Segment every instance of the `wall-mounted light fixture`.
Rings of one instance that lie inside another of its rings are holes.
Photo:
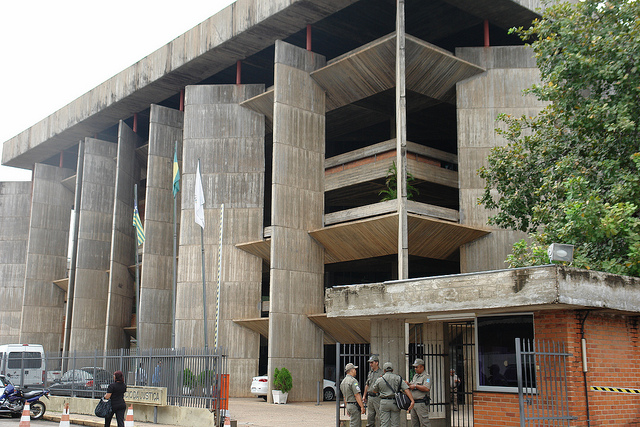
[[[562,244],[554,243],[549,246],[548,250],[548,254],[550,262],[558,261],[563,262],[572,262],[573,258],[574,246],[569,244]]]

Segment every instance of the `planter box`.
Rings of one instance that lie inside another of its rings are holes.
[[[286,404],[288,395],[288,393],[283,393],[279,390],[272,390],[273,403],[276,404]]]

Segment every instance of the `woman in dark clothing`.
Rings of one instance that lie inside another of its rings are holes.
[[[126,388],[122,371],[116,371],[114,374],[114,382],[108,386],[107,392],[104,397],[105,400],[111,400],[111,404],[113,412],[105,418],[105,427],[109,427],[114,414],[115,414],[118,427],[124,427],[125,412],[127,408],[124,398],[124,393],[126,392]]]

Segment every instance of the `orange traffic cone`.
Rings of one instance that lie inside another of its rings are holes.
[[[29,427],[31,426],[30,421],[30,405],[27,401],[25,403],[20,421],[19,426],[20,427]]]
[[[61,418],[60,422],[59,427],[70,427],[70,420],[69,405],[70,404],[66,403]]]
[[[225,418],[224,426],[231,426],[230,419],[228,416],[226,417]]]
[[[125,421],[125,427],[134,427],[133,408],[133,407],[131,404],[130,406],[128,409],[128,410]]]

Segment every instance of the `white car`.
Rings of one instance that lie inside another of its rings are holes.
[[[266,400],[268,391],[269,381],[268,376],[264,375],[262,376],[257,376],[252,378],[251,389],[251,393]],[[328,401],[335,400],[336,394],[336,388],[335,383],[336,382],[324,379],[323,382],[323,400]]]

